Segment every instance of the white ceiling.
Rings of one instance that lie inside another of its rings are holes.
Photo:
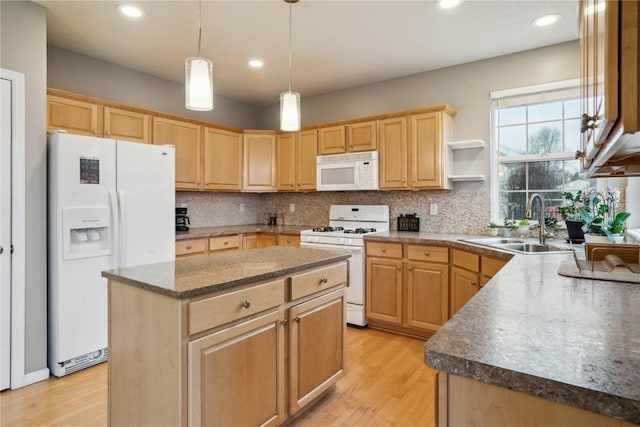
[[[346,88],[577,39],[577,0],[511,1],[466,0],[456,9],[444,10],[437,7],[435,1],[357,1],[302,0],[292,6],[293,22],[293,57],[292,90],[301,92],[302,98]],[[198,2],[189,0],[173,1],[130,1],[144,10],[144,17],[135,21],[117,13],[116,6],[123,1],[36,1],[47,8],[48,39],[50,44],[176,82],[184,82],[184,59],[197,54]],[[204,0],[202,4],[203,55],[214,62],[215,93],[260,107],[277,102],[280,92],[287,90],[288,38],[288,5],[283,0],[231,1]],[[537,28],[531,25],[532,19],[547,13],[561,14],[560,22],[549,27]],[[262,59],[266,65],[258,71],[246,65],[253,56]]]

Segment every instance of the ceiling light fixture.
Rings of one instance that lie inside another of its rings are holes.
[[[248,62],[249,66],[253,68],[262,68],[264,64],[263,61],[262,61],[258,59],[253,59]]]
[[[202,37],[201,16],[201,0],[199,2],[198,56],[185,59],[185,68],[186,72],[185,81],[185,104],[187,109],[198,111],[208,111],[213,110],[213,65],[211,61],[201,56],[201,41]]]
[[[542,27],[546,26],[551,25],[557,22],[562,18],[559,14],[547,14],[549,15],[545,15],[538,17],[531,22],[535,26]]]
[[[123,4],[121,4],[117,6],[118,11],[122,14],[128,17],[133,18],[139,18],[143,16],[143,14],[142,10],[135,6],[131,5]]]
[[[288,80],[288,91],[280,93],[280,116],[281,120],[280,129],[283,131],[296,131],[300,130],[300,125],[301,121],[300,114],[300,94],[296,92],[291,92],[291,70],[292,66],[291,41],[291,5],[298,2],[298,0],[283,0],[289,4],[289,47]]]
[[[437,0],[437,5],[442,9],[448,9],[453,8],[457,6],[462,3],[463,0]]]

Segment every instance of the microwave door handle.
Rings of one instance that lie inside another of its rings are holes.
[[[354,171],[355,175],[355,186],[358,190],[360,187],[360,178],[359,176],[360,162],[356,162],[355,165]]]

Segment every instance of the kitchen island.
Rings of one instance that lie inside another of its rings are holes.
[[[510,254],[511,260],[425,344],[425,363],[439,371],[438,397],[439,401],[438,426],[479,425],[626,425],[640,422],[640,285],[621,282],[599,281],[561,276],[557,274],[559,263],[572,258],[571,254]],[[396,242],[445,245],[460,249],[473,249],[487,255],[507,253],[459,241],[466,236],[397,232],[390,232],[368,237],[365,241]]]
[[[109,283],[109,424],[145,426],[172,425],[279,425],[294,416],[330,389],[343,374],[345,359],[345,292],[348,254],[302,248],[270,247],[259,249],[183,259],[172,262],[119,269],[103,272]]]

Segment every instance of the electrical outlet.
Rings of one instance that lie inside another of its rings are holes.
[[[244,212],[245,210],[245,205],[244,203],[240,203],[240,212]]]
[[[295,204],[293,203],[291,203],[289,207],[290,211],[291,212],[295,212]]]
[[[430,206],[430,215],[437,215],[438,213],[438,205],[435,203],[431,203]]]

